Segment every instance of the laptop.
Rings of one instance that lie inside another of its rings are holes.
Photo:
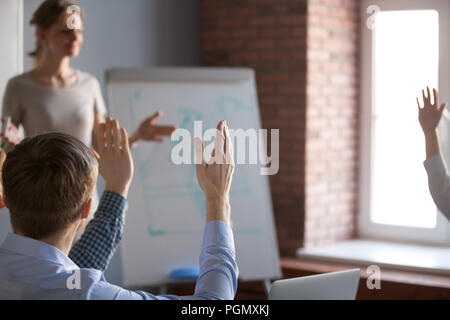
[[[279,280],[274,282],[270,289],[269,296],[269,300],[355,300],[360,278],[360,269],[351,269],[342,271],[302,277]]]

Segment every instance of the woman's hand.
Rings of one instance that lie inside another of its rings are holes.
[[[5,145],[10,145],[14,146],[18,144],[22,141],[22,137],[21,136],[18,128],[14,123],[10,122],[5,134],[3,135],[2,131],[1,133],[0,131],[0,137],[5,140]],[[6,119],[2,117],[2,124],[4,124]]]
[[[429,87],[427,87],[427,96],[424,90],[422,90],[423,99],[424,105],[422,109],[419,102],[419,98],[416,98],[418,107],[419,119],[420,124],[425,134],[429,133],[436,130],[440,121],[442,117],[443,112],[446,106],[446,103],[439,105],[439,99],[438,94],[436,89],[433,89],[434,101],[433,105],[431,102],[431,96]]]
[[[118,121],[110,118],[107,118],[105,123],[100,124],[96,130],[98,130],[96,135],[99,160],[99,172],[105,180],[105,191],[111,191],[120,194],[126,199],[134,170],[133,162],[129,146],[127,133],[125,129],[119,127]]]
[[[207,163],[204,157],[204,146],[201,140],[197,136],[195,139],[195,149],[197,161],[196,168],[197,178],[201,188],[205,194],[207,209],[207,221],[220,220],[231,225],[230,216],[230,210],[229,195],[234,169],[233,148],[225,121],[221,121],[217,128],[215,143],[215,148],[212,153],[209,163]]]
[[[418,97],[417,102],[419,117],[419,121],[425,136],[426,156],[427,159],[432,157],[440,153],[439,138],[437,132],[437,128],[447,104],[443,103],[441,106],[439,103],[439,99],[438,94],[436,89],[433,89],[434,101],[433,105],[431,102],[431,96],[429,87],[427,87],[427,97],[423,89],[422,92],[424,105],[423,109],[420,105]]]
[[[176,130],[175,126],[160,125],[156,125],[155,121],[162,116],[162,112],[159,111],[143,121],[141,123],[136,131],[130,138],[129,143],[130,141],[130,146],[140,140],[149,141],[163,142],[163,136],[169,136]]]

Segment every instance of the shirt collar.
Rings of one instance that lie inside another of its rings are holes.
[[[66,255],[60,250],[54,246],[41,241],[11,233],[9,233],[3,243],[1,247],[2,249],[22,255],[31,257],[56,263],[68,268],[78,268],[74,262]]]

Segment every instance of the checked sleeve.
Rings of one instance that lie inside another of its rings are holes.
[[[90,268],[99,270],[103,272],[107,267],[122,237],[124,222],[124,214],[127,209],[127,203],[125,198],[118,194],[110,191],[104,191],[97,210],[93,218],[89,223],[79,241],[74,244],[69,254],[70,259],[81,268]]]

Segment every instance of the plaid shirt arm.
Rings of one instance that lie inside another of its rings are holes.
[[[110,191],[104,191],[97,210],[93,218],[89,223],[79,241],[74,244],[69,254],[70,259],[81,268],[91,268],[99,270],[103,272],[107,267],[122,237],[124,222],[124,214],[128,207],[125,198],[118,194]]]

